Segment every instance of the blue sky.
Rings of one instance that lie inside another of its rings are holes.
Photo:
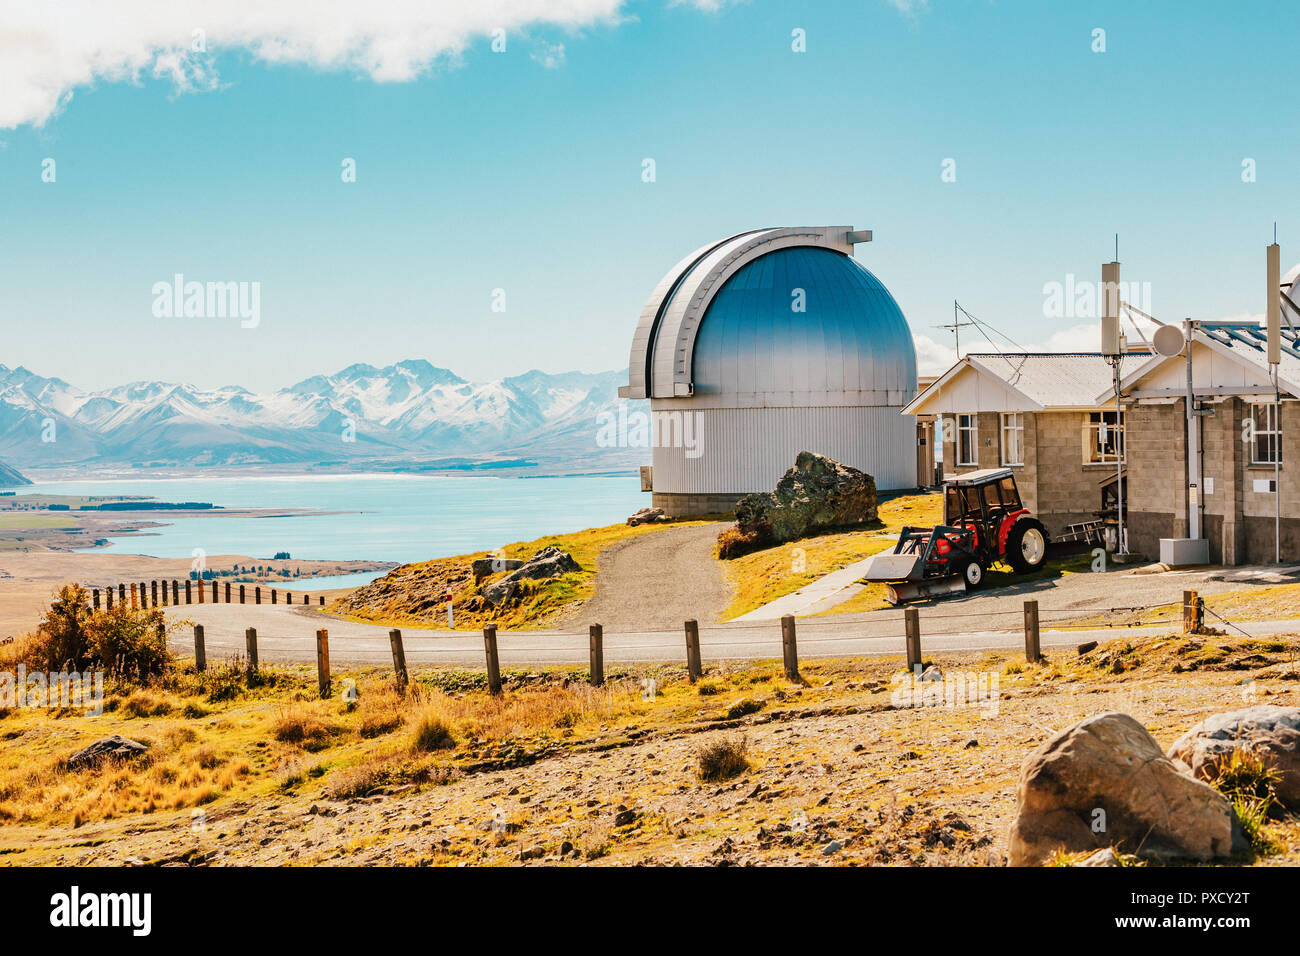
[[[419,356],[478,381],[524,371],[622,368],[639,310],[662,273],[695,246],[762,225],[849,224],[876,232],[857,257],[891,289],[919,338],[923,365],[941,360],[954,298],[1022,344],[1092,346],[1086,318],[1044,316],[1044,283],[1097,278],[1118,231],[1126,280],[1150,282],[1150,306],[1161,319],[1262,313],[1263,251],[1277,219],[1285,266],[1300,259],[1298,138],[1276,49],[1289,10],[1282,3],[1054,3],[976,0],[704,3],[571,1],[564,16],[537,14],[537,0],[496,0],[493,13],[512,17],[505,53],[492,53],[485,19],[451,19],[400,68],[315,44],[303,55],[274,55],[257,35],[212,23],[209,55],[186,68],[183,91],[166,73],[168,36],[159,41],[144,14],[123,15],[112,37],[124,64],[110,77],[77,71],[90,41],[72,41],[54,69],[35,52],[0,69],[0,310],[5,335],[0,360],[93,388],[141,378],[272,388],[358,361],[382,364]],[[151,287],[178,272],[188,279],[261,283],[261,324],[242,330],[237,319],[155,317]],[[40,82],[65,100],[52,114],[19,94]],[[357,182],[340,181],[343,159],[357,160]],[[12,30],[0,43],[0,61],[21,42]],[[642,159],[655,159],[656,182],[642,183]],[[41,182],[44,158],[56,160],[56,182]],[[793,29],[806,31],[806,53],[791,51]],[[493,289],[505,289],[506,312],[492,312]],[[1257,181],[1242,182],[1242,160],[1255,161]],[[1105,29],[1106,52],[1093,52],[1094,28]],[[956,182],[941,181],[944,160],[955,160]],[[56,40],[76,26],[47,24]]]

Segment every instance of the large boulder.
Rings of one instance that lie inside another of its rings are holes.
[[[471,569],[476,586],[486,577],[503,571],[513,571],[523,566],[525,562],[520,559],[509,559],[488,557],[484,558],[474,559],[471,564]]]
[[[1033,752],[1022,765],[1017,788],[1017,811],[1008,838],[1011,865],[1041,865],[1059,850],[1090,853],[1108,846],[1156,860],[1188,859],[1204,861],[1226,856],[1246,845],[1228,800],[1214,789],[1180,769],[1165,754],[1144,727],[1125,713],[1105,713],[1085,720],[1056,734]]]
[[[824,456],[805,451],[798,454],[795,465],[779,480],[774,492],[745,495],[736,506],[737,523],[743,533],[768,533],[775,542],[792,541],[819,530],[852,525],[875,520],[877,516],[877,500],[875,482],[872,476]]]
[[[483,592],[484,599],[493,606],[498,606],[514,598],[522,581],[556,578],[568,573],[582,571],[581,567],[571,555],[553,546],[544,549],[535,556],[504,577],[488,586]]]
[[[1167,755],[1188,767],[1194,776],[1203,780],[1215,780],[1222,764],[1238,749],[1251,753],[1276,770],[1280,776],[1275,788],[1277,800],[1290,810],[1300,809],[1300,708],[1269,705],[1259,706],[1213,715],[1196,725],[1173,744]]]
[[[118,735],[114,735],[96,741],[69,757],[66,762],[67,769],[71,771],[100,767],[105,761],[123,761],[143,755],[150,748],[146,744]]]

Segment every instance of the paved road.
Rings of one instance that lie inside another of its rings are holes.
[[[731,602],[732,590],[723,577],[720,563],[714,556],[717,535],[726,524],[718,522],[701,525],[667,527],[620,541],[602,551],[597,560],[597,593],[574,617],[562,623],[563,630],[584,632],[590,623],[601,623],[607,631],[636,628],[649,630],[680,627],[685,620],[694,618],[702,624],[716,623]]]
[[[169,616],[204,624],[208,659],[215,660],[245,651],[244,628],[256,627],[260,661],[305,664],[315,661],[315,630],[323,626],[329,630],[331,661],[337,665],[390,665],[391,655],[386,628],[339,620],[309,609],[276,606],[198,605],[168,611]],[[804,619],[798,623],[798,645],[801,658],[903,654],[902,611],[888,611],[858,622],[835,618]],[[950,609],[945,606],[921,611],[922,647],[927,654],[936,652],[1024,648],[1021,618],[1006,616],[999,621],[938,617]],[[501,664],[507,667],[588,663],[588,637],[584,632],[518,631],[498,634]],[[780,658],[781,650],[778,622],[700,627],[701,652],[705,660]],[[408,664],[445,664],[480,667],[485,663],[481,633],[402,629]],[[604,652],[607,663],[684,661],[684,642],[681,629],[606,630]],[[1040,638],[1043,648],[1072,646],[1088,640],[1107,640],[1119,633],[1160,633],[1169,630],[1169,625],[1146,628],[1099,628],[1055,630],[1045,623]],[[1300,632],[1300,620],[1243,623],[1242,628],[1250,634]],[[188,629],[182,629],[173,640],[177,651],[193,653]]]

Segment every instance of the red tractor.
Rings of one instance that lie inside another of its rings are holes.
[[[1029,573],[1042,567],[1047,557],[1048,536],[1043,524],[1031,515],[1021,502],[1013,473],[1009,468],[978,470],[944,482],[944,524],[932,528],[904,527],[894,551],[873,557],[864,580],[888,582],[891,603],[977,589],[982,584],[985,570],[996,561],[1005,561],[1018,573]]]

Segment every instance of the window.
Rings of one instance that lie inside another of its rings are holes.
[[[1280,407],[1274,403],[1252,403],[1250,411],[1251,458],[1252,464],[1274,464],[1281,462],[1281,435],[1278,412]]]
[[[1083,463],[1106,463],[1115,464],[1124,459],[1124,416],[1120,414],[1117,422],[1117,412],[1092,412],[1085,420],[1083,432]]]
[[[977,416],[973,414],[957,415],[957,465],[962,466],[972,466],[978,464],[977,421]]]
[[[1023,465],[1023,447],[1024,425],[1023,413],[1002,413],[1001,418],[1001,427],[1002,465],[1011,466]]]

